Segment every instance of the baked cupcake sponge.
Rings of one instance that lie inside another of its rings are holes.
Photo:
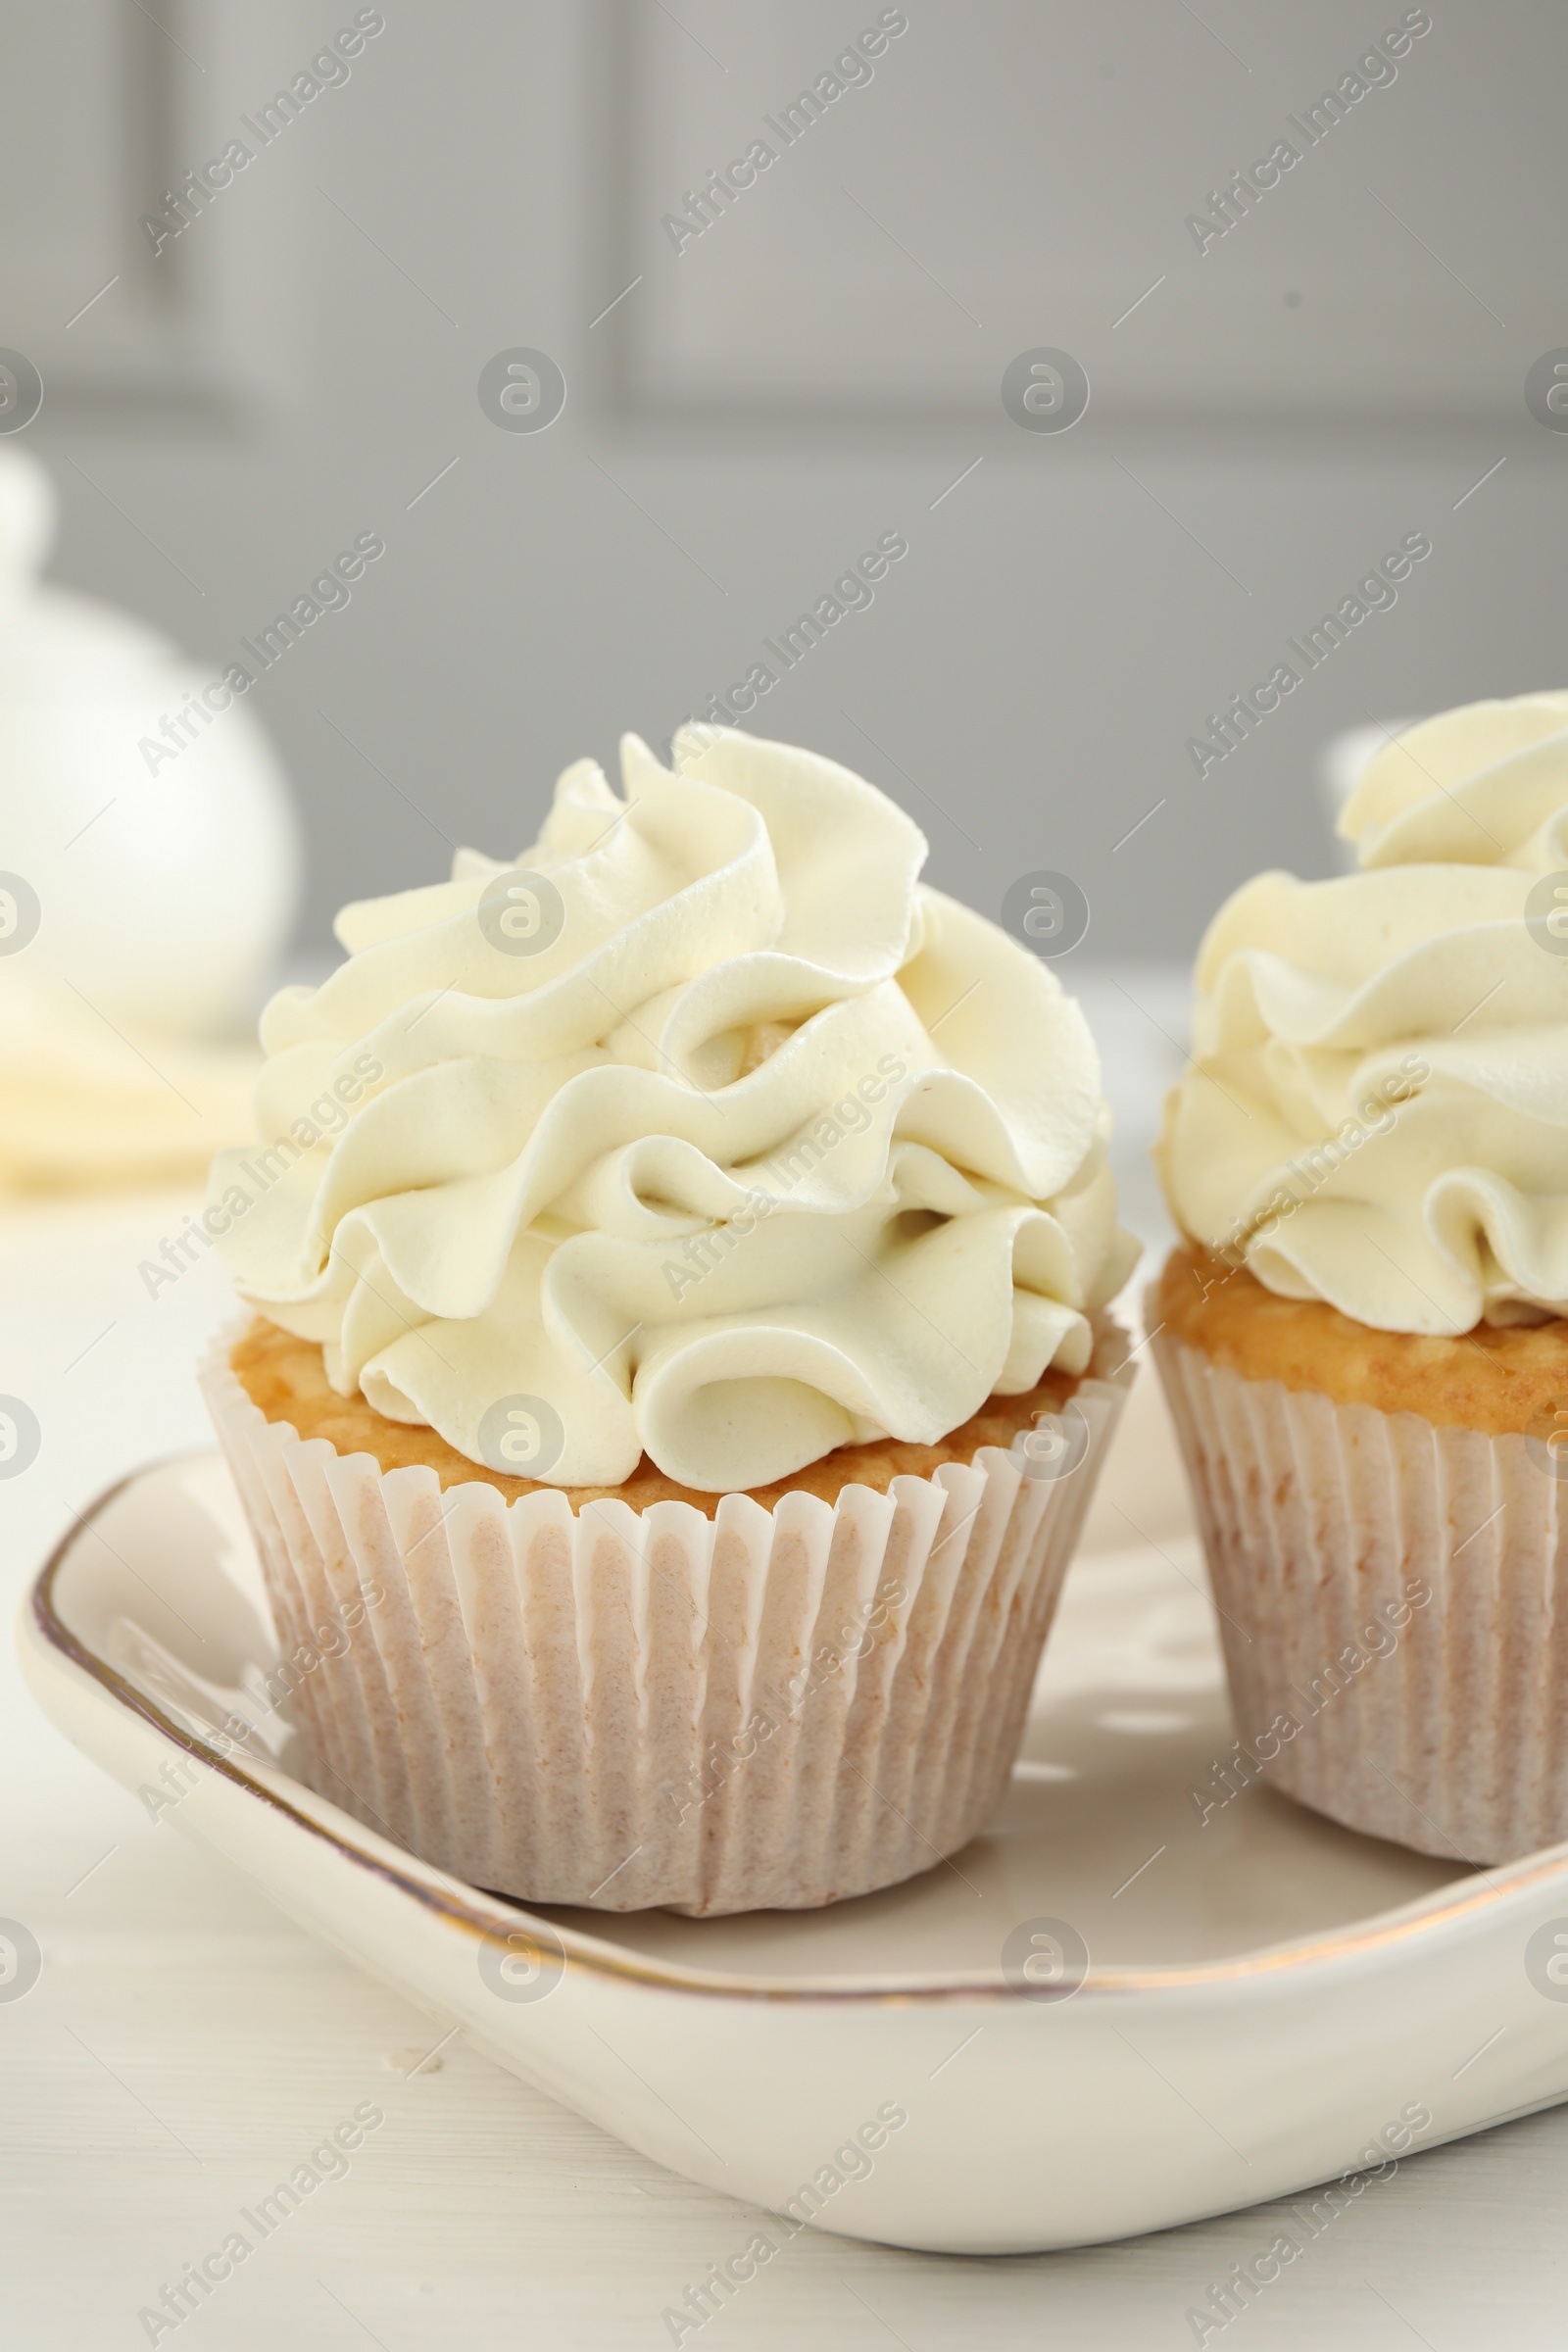
[[[1284,1298],[1196,1246],[1175,1250],[1148,1298],[1148,1323],[1187,1463],[1213,1583],[1240,1738],[1236,1764],[1194,1797],[1203,1820],[1258,1773],[1295,1797],[1352,1827],[1463,1862],[1501,1862],[1568,1838],[1568,1323],[1561,1318],[1443,1338],[1371,1329],[1321,1301]]]
[[[837,1449],[776,1486],[719,1495],[677,1487],[647,1462],[618,1489],[564,1489],[486,1472],[424,1427],[395,1423],[328,1387],[320,1349],[260,1321],[214,1348],[202,1386],[259,1541],[306,1779],[345,1810],[460,1879],[533,1902],[710,1912],[818,1905],[898,1882],[953,1854],[982,1828],[1007,1781],[1042,1646],[1130,1374],[1124,1332],[1102,1318],[1090,1369],[989,1403],[934,1446],[885,1442]]]

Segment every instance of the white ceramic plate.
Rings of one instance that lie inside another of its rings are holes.
[[[527,1913],[423,1866],[293,1780],[285,1724],[224,1759],[210,1737],[238,1690],[274,1662],[261,1582],[226,1473],[215,1454],[151,1468],[107,1495],[42,1573],[21,1631],[30,1685],[54,1722],[126,1787],[164,1792],[172,1822],[242,1869],[291,1914],[509,2067],[677,2173],[839,2232],[923,2248],[977,2252],[1056,2248],[1144,2231],[1291,2192],[1568,2097],[1568,1990],[1545,1966],[1560,1928],[1568,1951],[1568,1847],[1474,1875],[1349,1834],[1255,1786],[1200,1817],[1233,1735],[1194,1539],[1171,1530],[1166,1441],[1151,1395],[1120,1444],[1095,1515],[1102,1544],[1124,1506],[1150,1528],[1152,1460],[1168,1483],[1155,1544],[1082,1558],[1071,1574],[1010,1797],[990,1833],[914,1883],[820,1912],[689,1921],[669,1914]]]

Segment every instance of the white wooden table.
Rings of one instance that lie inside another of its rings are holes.
[[[27,1925],[43,1948],[43,1974],[24,1999],[0,2002],[0,2341],[12,2352],[106,2352],[151,2340],[139,2314],[360,2101],[378,2104],[386,2124],[177,2330],[180,2342],[232,2352],[304,2347],[653,2347],[674,2341],[662,2310],[749,2232],[741,2208],[670,2177],[451,2039],[423,2063],[438,2035],[417,2013],[314,1942],[70,1749],[23,1693],[8,1642],[0,1658],[0,1913]],[[190,1367],[199,1342],[224,1310],[220,1269],[207,1261],[150,1299],[136,1270],[193,1202],[168,1195],[0,1215],[0,1392],[25,1396],[44,1430],[40,1456],[23,1476],[0,1482],[0,1575],[15,1609],[39,1559],[96,1491],[147,1457],[207,1442]],[[1555,2346],[1568,2344],[1568,2109],[1414,2159],[1368,2192],[1224,2333],[1252,2352],[1286,2348]],[[1268,2208],[1145,2239],[1067,2255],[980,2261],[906,2254],[805,2231],[700,2333],[708,2347],[1056,2346],[1135,2352],[1198,2341],[1187,2310],[1275,2234]]]

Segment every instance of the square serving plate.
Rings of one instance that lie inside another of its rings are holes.
[[[1022,1755],[1002,1812],[970,1847],[904,1886],[821,1911],[714,1918],[525,1909],[427,1867],[305,1787],[291,1772],[292,1734],[250,1696],[277,1662],[259,1569],[227,1473],[216,1453],[152,1466],[105,1495],[39,1575],[20,1631],[29,1685],[54,1723],[126,1787],[170,1793],[169,1820],[242,1869],[288,1913],[511,2069],[678,2174],[843,2234],[936,2250],[1009,2253],[1078,2245],[1182,2223],[1319,2184],[1568,2098],[1568,1994],[1541,1956],[1559,1929],[1568,1950],[1568,1846],[1474,1873],[1348,1832],[1254,1784],[1215,1777],[1235,1739],[1202,1568],[1155,1382],[1136,1389],[1047,1653]],[[226,1755],[213,1735],[233,1707],[263,1730]]]

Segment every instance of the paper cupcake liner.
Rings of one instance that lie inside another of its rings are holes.
[[[611,1498],[573,1513],[559,1490],[508,1500],[482,1480],[444,1492],[430,1467],[382,1468],[265,1417],[229,1366],[233,1331],[214,1345],[200,1382],[256,1536],[288,1680],[302,1774],[317,1790],[425,1860],[473,1884],[534,1902],[708,1913],[814,1906],[897,1883],[957,1850],[981,1828],[1006,1785],[1046,1636],[1094,1484],[1131,1377],[1124,1334],[1108,1323],[1074,1399],[1089,1445],[1070,1476],[1028,1476],[995,1446],[924,1478],[898,1476],[886,1494],[852,1484],[833,1505],[797,1491],[768,1512],[745,1494],[722,1496],[713,1519],[672,1500],[638,1513]]]
[[[1168,1335],[1152,1344],[1184,1454],[1209,1566],[1241,1742],[1198,1803],[1223,1804],[1260,1772],[1273,1787],[1348,1826],[1451,1861],[1504,1862],[1568,1838],[1568,1487],[1537,1466],[1522,1436],[1491,1436],[1240,1377]]]

